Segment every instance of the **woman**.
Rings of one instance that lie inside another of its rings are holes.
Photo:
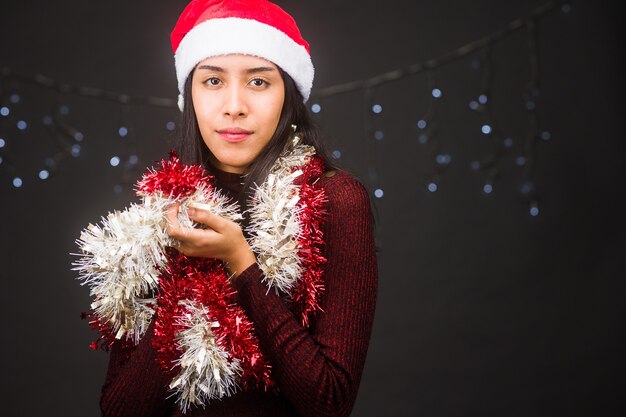
[[[170,394],[171,377],[157,364],[153,323],[135,349],[124,349],[117,342],[112,348],[108,372],[102,391],[101,408],[104,416],[349,416],[355,400],[369,342],[376,297],[377,273],[368,196],[362,185],[345,172],[334,170],[325,156],[304,104],[310,93],[313,74],[308,48],[292,18],[277,6],[264,0],[191,1],[180,18],[172,34],[182,113],[179,154],[184,162],[201,164],[214,176],[221,191],[238,203],[244,215],[243,223],[233,222],[201,208],[190,209],[189,217],[206,228],[184,228],[177,222],[178,204],[168,211],[169,235],[178,240],[177,251],[189,257],[215,258],[222,261],[232,276],[233,300],[242,308],[253,323],[261,350],[271,365],[273,387],[267,390],[250,388],[207,402],[204,407],[192,407],[184,413]],[[310,178],[307,183],[324,197],[320,267],[323,291],[308,310],[285,296],[285,291],[268,291],[268,262],[262,262],[251,239],[254,235],[254,196],[258,185],[266,183],[276,164],[289,154],[294,138],[294,127],[304,146],[314,146],[323,172]]]

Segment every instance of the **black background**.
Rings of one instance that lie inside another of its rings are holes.
[[[494,44],[492,102],[494,124],[514,139],[514,146],[502,157],[500,174],[490,195],[481,192],[486,173],[470,171],[469,164],[489,153],[488,139],[480,133],[480,117],[466,105],[480,93],[481,70],[472,67],[479,53],[440,68],[433,74],[444,95],[438,102],[439,149],[453,157],[434,194],[425,190],[424,179],[432,170],[432,147],[418,144],[417,121],[426,113],[430,99],[426,74],[419,74],[372,90],[372,100],[384,107],[380,115],[368,116],[361,91],[319,101],[323,109],[316,117],[326,134],[331,149],[343,152],[338,163],[360,177],[371,191],[381,187],[385,196],[375,200],[380,278],[379,300],[371,344],[354,416],[501,416],[622,415],[624,400],[616,382],[624,379],[624,204],[624,87],[623,40],[624,8],[621,1],[573,1],[569,14],[557,9],[536,23],[541,70],[537,107],[541,128],[551,132],[550,140],[537,143],[535,181],[541,214],[533,218],[519,190],[522,169],[515,164],[528,126],[522,97],[529,73],[525,31],[519,31]],[[165,123],[178,117],[177,110],[121,105],[53,93],[26,84],[2,84],[3,104],[10,92],[19,92],[22,98],[0,122],[0,132],[6,141],[0,173],[0,284],[2,416],[95,416],[108,355],[87,348],[95,335],[78,316],[89,307],[88,289],[79,285],[69,267],[80,230],[106,213],[134,201],[130,187],[141,171],[109,166],[110,156],[138,154],[140,168],[164,156],[171,143]],[[185,1],[52,1],[3,3],[0,9],[0,65],[26,75],[42,74],[68,84],[98,87],[133,95],[175,98],[176,88],[169,34]],[[408,1],[343,0],[285,1],[278,2],[294,16],[311,47],[316,71],[314,90],[422,62],[498,30],[517,17],[529,15],[543,0]],[[85,134],[80,157],[65,159],[47,182],[36,179],[45,159],[57,149],[40,120],[62,103],[70,108],[65,120]],[[386,134],[382,141],[373,140],[366,132],[367,123]],[[19,190],[11,186],[12,175],[21,176],[25,184]],[[131,127],[129,138],[118,137],[119,125]],[[17,131],[15,122],[22,119],[29,123],[26,131]]]

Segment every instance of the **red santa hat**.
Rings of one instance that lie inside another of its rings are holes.
[[[293,78],[306,103],[310,95],[314,74],[314,69],[310,56],[309,45],[302,37],[294,19],[278,6],[266,0],[192,0],[182,13],[171,34],[171,40],[174,53],[179,92],[179,106],[182,112],[184,97],[184,86],[187,78],[198,63],[207,58],[214,56],[233,54],[241,54],[252,55],[269,60],[278,66]]]

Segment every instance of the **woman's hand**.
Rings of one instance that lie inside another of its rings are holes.
[[[187,228],[181,227],[177,219],[180,204],[174,204],[167,210],[166,217],[168,223],[167,232],[171,237],[177,239],[180,243],[176,246],[177,250],[187,256],[214,258],[224,261],[229,272],[235,276],[237,276],[251,265],[257,261],[248,244],[239,225],[203,209],[188,207],[187,212],[193,221],[206,225],[209,228],[203,229]]]

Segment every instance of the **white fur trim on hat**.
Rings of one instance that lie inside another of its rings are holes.
[[[281,31],[271,26],[251,19],[233,18],[220,18],[208,20],[197,25],[184,36],[175,54],[175,62],[179,91],[182,97],[186,80],[190,73],[198,63],[207,58],[220,55],[239,54],[251,55],[263,58],[277,65],[293,78],[306,103],[309,97],[314,76],[314,68],[309,54],[306,49]]]

